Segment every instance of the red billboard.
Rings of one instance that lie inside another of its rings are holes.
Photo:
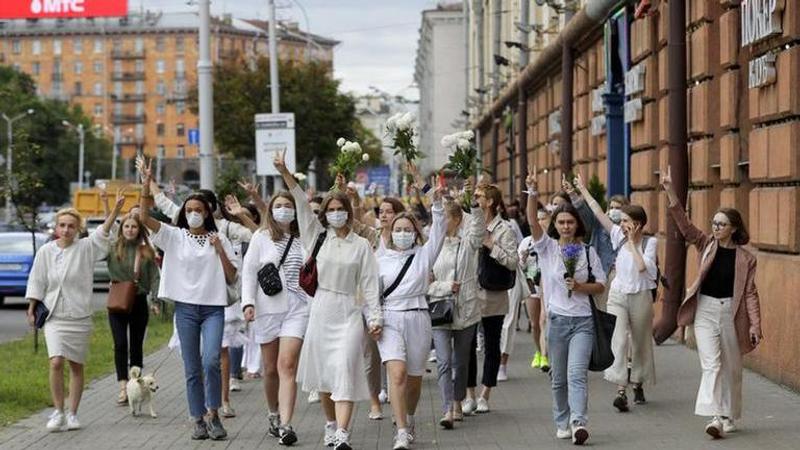
[[[58,18],[97,17],[126,16],[128,12],[128,0],[0,0],[0,19],[25,19]]]

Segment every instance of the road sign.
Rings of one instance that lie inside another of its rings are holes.
[[[128,0],[2,0],[0,4],[0,19],[17,19],[64,18],[87,17],[111,17],[115,16],[124,17],[128,12]]]
[[[189,129],[188,130],[188,144],[191,145],[199,145],[199,129],[197,128],[191,128]]]
[[[256,144],[256,162],[258,175],[275,176],[279,175],[273,164],[274,152],[286,150],[285,162],[290,172],[294,173],[296,167],[294,113],[278,113],[276,114],[255,114]]]

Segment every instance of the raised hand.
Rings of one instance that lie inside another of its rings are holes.
[[[562,179],[561,183],[562,189],[565,192],[569,195],[571,195],[575,193],[575,188],[567,179],[566,174],[562,174]],[[575,179],[580,176],[580,174],[576,174]]]
[[[217,252],[218,253],[222,253],[224,252],[224,248],[222,244],[221,240],[218,234],[214,233],[209,238],[209,243],[214,247]]]
[[[530,195],[538,190],[537,167],[534,165],[529,167],[528,174],[526,178],[526,184],[529,190],[528,194]]]
[[[441,186],[437,186],[433,191],[433,201],[436,202],[441,202],[444,195],[445,190],[446,189]]]
[[[118,190],[117,192],[115,204],[114,209],[117,213],[121,210],[124,205],[125,201],[125,193],[126,189],[124,186],[123,188]]]
[[[247,210],[243,207],[242,207],[239,201],[234,195],[228,194],[225,198],[225,207],[229,214],[236,216],[243,214]]]
[[[141,176],[143,183],[149,185],[149,182],[152,181],[152,160],[147,160],[141,155],[137,157],[137,163],[136,161],[137,169]]]
[[[464,192],[469,193],[473,192],[472,180],[470,179],[468,179],[464,181],[464,183],[463,188]]]
[[[285,162],[285,155],[287,150],[285,149],[282,151],[275,151],[274,155],[273,163],[275,167],[281,174],[288,173],[288,169]]]
[[[664,190],[668,191],[672,190],[673,185],[672,183],[671,170],[671,166],[668,166],[665,174],[662,175],[660,183]]]
[[[339,191],[343,191],[346,189],[347,183],[345,176],[341,173],[337,173],[334,183],[334,188]]]
[[[575,187],[582,193],[587,191],[587,190],[582,177],[579,172],[578,174],[577,172],[573,181]]]

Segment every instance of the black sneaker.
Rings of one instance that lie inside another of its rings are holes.
[[[613,406],[619,410],[619,412],[629,412],[628,400],[625,391],[620,390],[617,395],[613,402]]]
[[[191,436],[191,440],[205,440],[209,438],[207,426],[205,420],[201,418],[195,422],[194,429]]]
[[[634,398],[634,403],[637,404],[644,404],[647,402],[644,393],[643,386],[639,385],[633,388]]]
[[[227,433],[222,424],[218,415],[213,415],[207,424],[208,432],[209,437],[213,440],[222,440],[227,438]]]
[[[297,442],[298,439],[296,434],[290,425],[279,428],[279,434],[280,436],[278,441],[279,445],[290,446]]]
[[[268,433],[272,436],[276,438],[280,438],[280,416],[277,414],[268,414]]]

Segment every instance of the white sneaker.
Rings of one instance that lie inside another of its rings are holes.
[[[49,417],[49,419],[46,425],[46,428],[49,432],[64,431],[66,426],[66,420],[65,416],[63,412],[59,410],[54,410]]]
[[[434,363],[432,362],[436,362],[436,353],[435,349],[432,349],[429,354],[428,361],[429,362]]]
[[[78,419],[76,414],[70,413],[68,413],[66,417],[67,426],[67,430],[77,430],[81,428],[81,425]]]
[[[563,429],[557,428],[556,435],[557,439],[570,439],[572,436],[572,432],[568,429]]]
[[[463,401],[462,402],[462,411],[465,416],[473,415],[475,412],[477,406],[475,400],[469,397],[468,397]]]
[[[733,419],[726,417],[722,417],[721,420],[722,426],[724,433],[732,433],[737,431],[737,428],[733,420]]]
[[[579,425],[572,427],[572,440],[574,445],[583,445],[589,437],[588,430],[583,426]]]
[[[393,450],[409,450],[411,445],[411,441],[409,433],[404,430],[398,431],[394,439]]]
[[[312,389],[309,393],[307,401],[311,404],[314,403],[319,403],[320,399],[318,391]]]
[[[346,430],[341,428],[336,430],[335,437],[335,447],[334,445],[335,450],[351,450],[352,448],[349,443],[350,433]]]
[[[234,378],[230,378],[229,381],[229,391],[232,392],[237,392],[241,391],[241,387],[238,379]]]
[[[477,406],[475,412],[479,414],[487,413],[490,412],[488,401],[482,397],[477,398]]]
[[[333,447],[336,443],[336,423],[329,425],[326,423],[324,431],[324,445],[329,447]]]
[[[705,432],[710,436],[715,439],[719,439],[724,437],[724,428],[720,418],[715,416],[705,427]]]
[[[384,404],[388,403],[389,398],[388,395],[387,391],[384,389],[382,389],[379,394],[378,397],[380,403]]]
[[[507,381],[508,379],[507,370],[507,366],[505,365],[500,365],[498,372],[497,379],[498,382]]]

